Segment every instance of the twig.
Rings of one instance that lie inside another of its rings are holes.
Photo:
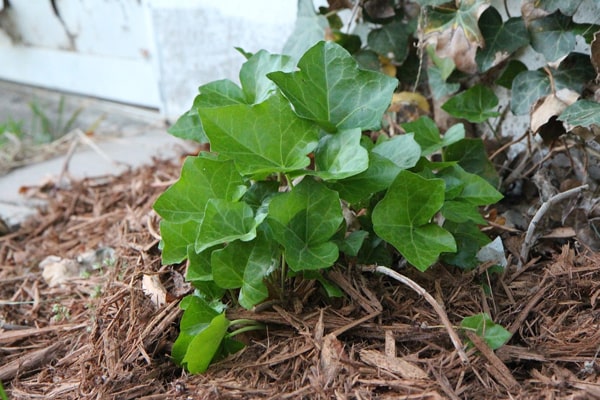
[[[414,290],[415,292],[424,297],[427,302],[432,306],[440,318],[442,323],[446,329],[455,348],[464,365],[469,364],[469,360],[464,350],[464,347],[460,339],[454,329],[447,315],[444,310],[436,300],[423,288],[418,284],[407,277],[402,275],[387,267],[381,266],[363,266],[363,271],[377,272],[388,276],[400,282]]]
[[[553,196],[546,201],[542,205],[535,214],[530,223],[527,230],[526,236],[521,248],[520,257],[518,264],[517,269],[521,269],[523,265],[527,260],[530,249],[535,240],[534,236],[535,230],[537,225],[548,210],[552,206],[556,203],[581,192],[588,189],[589,185],[587,184],[559,193]]]

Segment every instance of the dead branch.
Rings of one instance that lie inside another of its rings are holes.
[[[446,329],[455,348],[464,365],[469,364],[469,360],[464,350],[464,346],[454,329],[445,311],[439,303],[421,286],[407,277],[398,273],[390,268],[382,266],[364,266],[363,271],[377,272],[388,276],[402,283],[412,289],[417,293],[425,298],[425,299],[434,309],[440,318],[442,323]]]

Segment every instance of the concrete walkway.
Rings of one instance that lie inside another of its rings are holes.
[[[153,157],[166,158],[177,158],[185,149],[186,143],[166,133],[167,126],[158,111],[138,108],[94,99],[58,93],[0,81],[0,124],[10,119],[24,122],[24,129],[34,129],[39,122],[32,112],[30,103],[34,102],[48,117],[49,121],[68,120],[78,108],[81,111],[73,127],[85,131],[96,125],[90,139],[98,149],[93,149],[91,145],[84,140],[79,141],[75,152],[69,160],[68,172],[70,176],[78,178],[100,176],[110,174],[118,174],[129,168],[151,163]],[[10,226],[16,225],[35,212],[39,202],[24,197],[19,194],[20,187],[38,185],[48,180],[58,178],[65,164],[67,152],[65,150],[61,155],[48,160],[15,169],[0,177],[0,217]],[[61,97],[64,101],[63,113],[57,114]]]

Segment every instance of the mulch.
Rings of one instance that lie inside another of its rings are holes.
[[[205,374],[191,376],[170,361],[170,348],[178,334],[179,300],[189,289],[183,281],[185,265],[161,265],[158,244],[158,219],[151,206],[155,200],[179,175],[180,164],[156,160],[153,165],[117,176],[72,181],[69,188],[57,188],[51,184],[36,188],[24,188],[25,194],[44,198],[48,204],[17,230],[0,237],[0,379],[11,399],[444,399],[579,399],[600,398],[598,351],[600,346],[600,256],[571,241],[556,242],[551,252],[535,258],[518,272],[513,261],[502,276],[492,275],[484,264],[470,273],[439,265],[423,273],[409,267],[399,271],[419,284],[443,306],[452,324],[457,326],[464,317],[485,311],[514,334],[509,343],[493,353],[476,335],[461,335],[463,342],[473,343],[466,351],[469,363],[462,362],[437,314],[424,298],[388,277],[364,271],[355,266],[333,268],[327,276],[345,292],[344,298],[328,299],[313,281],[291,281],[290,296],[283,301],[274,299],[256,312],[231,307],[228,318],[251,318],[265,323],[267,330],[245,334],[246,349],[211,366]],[[116,261],[93,266],[58,286],[49,287],[38,264],[49,255],[75,260],[91,251],[113,248]],[[142,288],[143,276],[159,277],[167,292],[165,305],[157,306]],[[495,232],[520,238],[521,233]]]

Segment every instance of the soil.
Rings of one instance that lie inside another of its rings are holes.
[[[466,347],[467,362],[463,362],[438,314],[422,296],[386,276],[364,271],[357,267],[335,268],[327,274],[346,294],[343,298],[329,299],[313,281],[290,282],[290,298],[270,302],[257,312],[230,307],[228,318],[252,318],[265,323],[267,330],[245,335],[246,349],[212,365],[205,374],[190,376],[170,360],[170,349],[178,333],[179,301],[190,289],[183,280],[185,265],[161,265],[158,244],[158,219],[151,206],[155,200],[179,175],[180,165],[158,160],[152,165],[117,176],[73,181],[69,188],[56,188],[51,184],[37,188],[24,188],[25,194],[45,198],[49,205],[15,231],[0,235],[0,379],[10,399],[441,399],[581,399],[600,398],[598,351],[600,347],[600,256],[572,239],[556,239],[532,253],[533,259],[518,271],[512,256],[503,275],[492,274],[485,264],[469,273],[440,264],[422,273],[411,267],[398,270],[430,293],[444,308],[453,326],[458,326],[464,317],[485,312],[514,335],[510,341],[494,353],[476,336],[458,332]],[[39,264],[51,254],[82,269],[62,283],[50,287]],[[164,305],[142,288],[144,277],[157,278],[166,291]],[[524,234],[521,230],[501,230],[495,231],[517,250]],[[84,263],[89,253],[114,252],[114,262]]]

